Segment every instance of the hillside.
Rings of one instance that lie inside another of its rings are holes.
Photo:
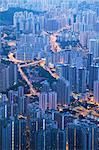
[[[6,11],[2,12],[0,12],[0,25],[12,25],[13,23],[13,16],[15,12],[21,12],[19,11],[25,12],[23,11],[33,12],[33,14],[37,15],[38,14],[42,14],[46,12],[39,12],[41,11],[37,12],[32,10],[29,10],[21,8],[17,7],[19,8],[10,8]]]

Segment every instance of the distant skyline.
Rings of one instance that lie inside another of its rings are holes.
[[[49,1],[56,1],[54,0],[0,0],[0,2],[27,2],[25,1],[30,2],[28,1],[36,2],[43,1],[41,2],[46,1],[44,2]],[[74,1],[72,2],[76,1],[80,2],[84,1],[89,2],[96,2],[97,1],[98,3],[98,0],[65,0],[68,1]],[[64,0],[56,0],[61,2],[62,1],[66,1]]]

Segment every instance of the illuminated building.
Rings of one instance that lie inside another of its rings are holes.
[[[98,135],[98,131],[97,133],[98,129],[97,126],[91,123],[86,122],[88,121],[83,122],[85,121],[76,121],[73,123],[68,124],[68,140],[69,150],[81,149],[86,150],[97,149],[98,147],[97,139]]]

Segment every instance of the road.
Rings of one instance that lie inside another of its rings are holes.
[[[20,73],[20,74],[22,77],[27,83],[30,88],[30,94],[36,96],[40,95],[39,94],[33,87],[33,86],[26,75],[25,74],[22,69],[19,63],[18,65],[18,70]]]
[[[50,68],[46,66],[46,62],[45,59],[43,59],[35,61],[33,59],[30,63],[30,60],[28,61],[19,60],[14,57],[14,53],[9,53],[8,58],[10,59],[7,59],[15,64],[17,64],[18,68],[18,70],[20,73],[20,74],[22,77],[26,82],[30,89],[30,95],[36,96],[40,95],[39,94],[37,90],[36,91],[32,84],[29,80],[28,78],[23,71],[22,68],[25,68],[31,66],[37,66],[38,65],[50,73],[51,75],[52,76],[57,79],[60,77],[55,73],[52,73],[51,69]]]
[[[31,60],[33,61],[28,60],[28,61],[19,60],[14,57],[14,53],[10,52],[12,53],[9,53],[8,57],[9,59],[9,61],[14,62],[12,63],[17,64],[18,68],[18,70],[20,73],[22,77],[27,83],[30,88],[30,95],[37,95],[38,97],[39,93],[38,94],[37,90],[34,89],[33,86],[26,75],[25,74],[22,69],[23,68],[25,67],[26,69],[26,67],[39,65],[40,66],[45,70],[51,74],[51,76],[55,78],[56,79],[60,78],[59,77],[55,72],[53,73],[51,69],[47,66],[46,67],[46,63],[45,59],[37,60],[38,61]],[[48,32],[43,31],[43,35],[44,34],[49,36],[50,34],[50,41],[51,49],[53,52],[57,52],[61,51],[61,48],[57,42],[57,37],[59,34],[61,32],[66,29],[69,30],[70,30],[70,27],[68,26],[66,26],[56,32],[52,34],[46,33]]]
[[[50,33],[43,31],[42,34],[47,35],[51,38],[50,39],[51,51],[56,52],[60,52],[61,50],[61,48],[57,42],[57,37],[60,33],[61,32],[64,30],[70,30],[70,26],[67,26],[66,24],[66,26],[60,29],[56,32],[50,35]]]
[[[62,49],[57,41],[57,35],[58,37],[60,33],[64,30],[66,30],[71,31],[70,26],[66,25],[66,26],[60,29],[54,33],[46,32],[44,31],[41,33],[50,37],[50,39],[51,51],[53,52],[57,52],[57,53],[61,51],[62,51]],[[77,46],[77,51],[81,50],[82,49],[82,46],[80,45]],[[83,48],[84,49],[84,53],[86,49]]]
[[[54,72],[54,74],[51,69],[49,68],[51,67],[46,66],[46,62],[45,59],[37,60],[38,61],[31,60],[33,61],[28,60],[28,61],[19,60],[14,57],[15,52],[12,53],[11,51],[8,55],[8,58],[10,59],[7,59],[15,64],[17,64],[18,67],[18,71],[20,72],[20,74],[24,80],[25,80],[28,85],[30,89],[30,95],[35,95],[33,96],[37,95],[38,97],[39,93],[38,94],[37,90],[35,90],[33,86],[29,80],[28,78],[23,71],[22,67],[23,69],[25,66],[25,68],[30,66],[34,66],[38,65],[51,74],[51,76],[57,79],[60,77]],[[57,35],[58,37],[59,33],[65,29],[69,29],[69,27],[65,26],[67,27],[65,27],[50,35],[50,39],[51,49],[53,52],[57,52],[61,51],[61,49],[59,45],[56,40],[57,40]],[[43,34],[47,34],[49,37],[49,34],[47,32],[43,31]],[[3,38],[7,36],[5,34]]]

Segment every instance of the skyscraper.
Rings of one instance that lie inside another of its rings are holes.
[[[24,87],[23,86],[19,86],[18,89],[18,96],[20,99],[23,95],[24,97]]]
[[[77,92],[77,68],[74,66],[70,66],[70,83],[71,89],[72,91]]]
[[[55,92],[49,92],[48,97],[49,103],[48,101],[49,105],[49,108],[52,109],[57,110],[57,93]]]
[[[91,65],[89,68],[89,73],[88,77],[89,81],[89,89],[92,90],[93,90],[94,86],[94,81],[95,81],[99,80],[99,66],[97,65]]]
[[[97,103],[99,103],[99,80],[95,81],[94,82],[94,98]]]
[[[95,58],[99,57],[99,39],[97,38],[95,39],[90,39],[89,42],[89,50],[93,55],[94,59]]]
[[[2,52],[2,48],[1,37],[1,26],[0,28],[0,55]]]
[[[82,68],[78,69],[77,77],[78,75],[77,80],[77,91],[80,93],[82,93],[86,92],[86,68]]]
[[[70,91],[71,93],[70,86],[70,82],[69,81],[64,79],[65,78],[60,78],[59,80],[58,78],[57,84],[56,82],[53,88],[54,88],[54,89],[57,93],[58,100],[58,104],[65,105],[65,104],[69,104],[70,102],[70,93],[71,95]]]
[[[97,141],[98,133],[98,129],[96,125],[94,124],[82,121],[80,122],[79,120],[78,122],[76,121],[73,123],[68,124],[68,140],[69,150],[74,150],[76,149],[81,150],[79,149],[88,150],[92,150],[90,149],[96,150],[98,147],[98,139]]]
[[[39,106],[44,112],[47,108],[47,104],[48,100],[47,93],[43,92],[42,92],[39,97]]]

